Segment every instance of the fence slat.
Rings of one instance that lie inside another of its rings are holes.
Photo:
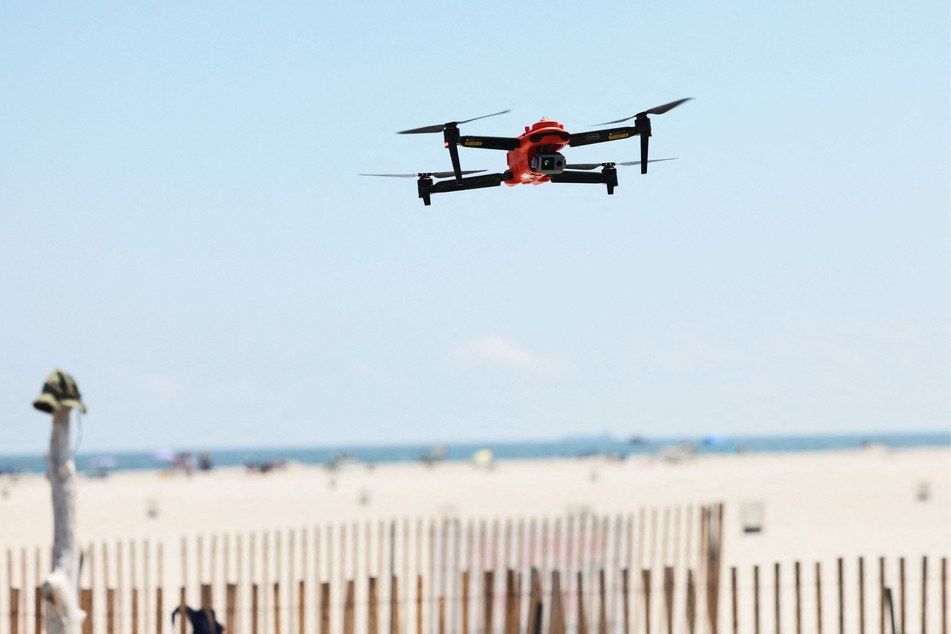
[[[344,606],[343,623],[343,634],[354,634],[354,624],[355,590],[354,582],[352,579],[347,581],[346,590],[346,594]]]
[[[320,629],[319,634],[330,634],[330,600],[331,594],[329,581],[321,583],[320,616]]]
[[[556,570],[551,571],[552,579],[552,589],[551,610],[549,634],[566,634],[566,626],[564,610],[562,599],[562,593],[560,581],[560,572]]]
[[[780,589],[780,563],[776,562],[774,565],[774,607],[775,629],[775,634],[781,634],[781,612]]]
[[[235,615],[236,605],[237,585],[232,583],[226,584],[226,602],[225,625],[226,632],[229,634],[234,634],[235,630]]]
[[[367,634],[378,634],[377,587],[377,579],[374,577],[368,577],[368,602],[367,625]],[[302,629],[301,634],[304,634]]]
[[[738,590],[737,569],[734,565],[731,569],[731,596],[732,618],[732,634],[738,634]]]
[[[651,612],[650,608],[651,590],[651,573],[650,569],[644,569],[641,571],[642,579],[642,585],[644,608],[645,634],[651,634]]]
[[[19,609],[20,599],[20,592],[19,588],[10,588],[9,593],[10,634],[19,634],[19,629],[20,613]],[[84,627],[83,634],[89,634]]]
[[[759,566],[754,565],[753,570],[753,577],[754,581],[753,590],[754,620],[754,634],[760,634],[760,601]]]
[[[35,634],[43,634],[43,606],[42,587],[36,586],[34,593],[34,626]]]
[[[106,630],[107,634],[115,634],[115,590],[112,588],[106,588]],[[105,554],[105,546],[103,550]]]
[[[82,634],[92,634],[93,628],[93,592],[91,588],[83,588],[80,592],[80,608],[87,614],[83,622]],[[16,631],[11,630],[11,634],[17,634]],[[11,601],[11,606],[16,604]]]
[[[667,634],[673,634],[673,623],[674,579],[674,568],[671,566],[665,566],[664,571],[664,591],[665,611],[667,630]],[[606,634],[604,631],[598,634]]]

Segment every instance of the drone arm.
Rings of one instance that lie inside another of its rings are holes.
[[[499,186],[504,181],[512,177],[510,173],[495,173],[463,178],[460,183],[453,179],[444,180],[432,183],[429,187],[429,193],[440,193],[490,187]]]
[[[613,164],[603,166],[605,167],[600,172],[596,173],[566,170],[559,174],[554,174],[550,175],[550,182],[555,183],[601,184],[606,185],[608,194],[612,195],[615,187],[618,185],[617,178],[617,171]]]
[[[631,126],[621,127],[587,132],[572,134],[568,146],[574,147],[624,139],[640,134],[638,128]]]
[[[495,150],[501,150],[508,151],[516,149],[520,146],[520,142],[518,138],[498,137],[472,136],[461,136],[458,141],[458,144],[464,147]]]

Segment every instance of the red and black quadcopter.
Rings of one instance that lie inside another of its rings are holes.
[[[402,131],[398,134],[443,133],[445,147],[449,150],[453,170],[444,172],[424,172],[412,174],[361,174],[367,176],[417,178],[418,195],[428,207],[432,194],[506,185],[553,183],[574,183],[605,184],[610,196],[618,184],[616,166],[641,165],[641,174],[647,174],[647,163],[674,159],[647,159],[651,125],[649,115],[661,115],[689,100],[686,98],[650,109],[628,117],[599,125],[611,125],[634,119],[634,125],[570,134],[556,121],[545,118],[525,128],[525,132],[517,137],[461,136],[458,125],[507,113],[509,110],[462,121],[456,121]],[[633,136],[640,136],[641,161],[569,164],[560,152],[565,147],[575,147],[624,139]],[[480,173],[487,170],[461,170],[458,146],[506,151],[508,168],[506,172],[467,177],[463,175]],[[600,173],[589,172],[600,167]]]

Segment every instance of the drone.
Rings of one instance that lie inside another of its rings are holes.
[[[519,137],[498,137],[462,135],[458,126],[474,121],[505,114],[508,110],[469,119],[405,130],[397,134],[425,134],[441,132],[452,163],[452,171],[399,174],[360,174],[364,176],[407,178],[417,178],[418,197],[429,207],[432,194],[508,185],[556,183],[604,184],[610,196],[618,185],[616,166],[640,165],[641,174],[646,174],[648,163],[675,160],[670,158],[648,159],[649,141],[651,134],[651,122],[649,115],[661,115],[689,100],[685,98],[640,112],[629,117],[596,125],[611,125],[623,123],[633,119],[633,125],[622,126],[571,134],[558,122],[544,117],[530,126]],[[561,151],[566,147],[575,147],[625,139],[634,136],[640,136],[641,159],[637,161],[590,163],[567,163]],[[462,170],[458,147],[507,151],[507,170],[499,173],[484,174],[485,170]],[[592,172],[600,167],[600,172]]]

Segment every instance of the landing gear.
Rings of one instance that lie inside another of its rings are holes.
[[[618,186],[617,173],[616,167],[612,164],[604,166],[601,172],[606,186],[608,195],[613,195],[614,191],[614,188]]]
[[[423,200],[425,206],[431,206],[431,197],[430,197],[433,180],[430,176],[421,176],[418,180],[418,197]]]

